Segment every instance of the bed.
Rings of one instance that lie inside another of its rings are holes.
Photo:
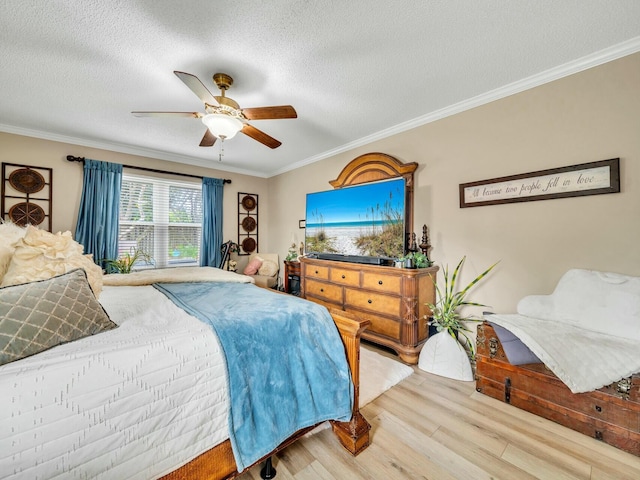
[[[311,379],[307,384],[312,396],[295,391],[299,405],[282,420],[276,413],[239,402],[233,396],[236,375],[230,378],[230,351],[220,326],[213,327],[187,311],[193,304],[177,305],[182,301],[171,298],[180,288],[197,300],[206,288],[225,304],[213,310],[253,316],[261,333],[271,310],[303,310],[308,301],[256,287],[248,277],[207,267],[157,272],[151,274],[97,278],[100,305],[114,325],[97,333],[0,365],[0,478],[180,478],[227,479],[263,460],[324,421],[330,421],[339,441],[354,455],[365,449],[369,441],[369,426],[358,410],[359,376],[358,365],[359,337],[366,323],[340,313],[314,310],[309,318],[299,321],[302,333],[291,330],[291,324],[277,334],[284,340],[279,347],[271,340],[252,339],[259,344],[275,346],[276,355],[291,357],[301,366],[288,367],[291,375]],[[47,292],[61,288],[75,292],[83,289],[70,282],[90,283],[84,269],[65,266],[61,275],[54,260],[54,276],[0,289],[0,305],[17,304],[8,294],[21,289],[47,287]],[[331,396],[341,399],[334,406],[317,392],[325,387],[317,377],[319,370],[334,370],[346,378]],[[256,445],[241,446],[238,422],[256,430]],[[278,369],[261,367],[262,377],[248,376],[252,392]],[[333,333],[318,335],[317,325],[319,317],[328,317]],[[255,304],[250,310],[248,298],[257,298],[279,308],[267,310]],[[339,350],[324,349],[324,336],[338,342]],[[311,347],[301,348],[300,336],[311,333]],[[270,400],[266,391],[264,403],[281,405],[289,399]],[[274,431],[273,436],[263,443],[265,426]],[[42,294],[30,294],[33,301],[42,301]],[[245,368],[244,355],[236,352],[243,360],[235,368]],[[286,423],[286,429],[278,429],[274,423]]]

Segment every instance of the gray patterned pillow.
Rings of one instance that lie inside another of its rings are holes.
[[[0,365],[24,358],[63,343],[75,340],[118,327],[110,319],[92,292],[83,269],[75,269],[65,274],[45,280],[19,285],[0,288]]]

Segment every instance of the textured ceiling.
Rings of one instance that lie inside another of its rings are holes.
[[[640,2],[636,0],[453,1],[449,0],[417,1],[347,1],[240,1],[88,0],[76,1],[4,0],[0,6],[0,131],[9,132],[266,177],[327,157],[338,152],[640,50]],[[225,142],[223,162],[218,162],[219,142],[211,148],[198,147],[205,128],[197,118],[135,118],[132,110],[204,111],[199,99],[172,73],[176,69],[197,75],[213,94],[219,94],[211,78],[216,71],[230,74],[236,81],[227,94],[243,107],[292,104],[298,112],[298,119],[252,121],[253,125],[284,143],[274,151],[241,134]]]

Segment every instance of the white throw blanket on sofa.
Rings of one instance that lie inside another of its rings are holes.
[[[518,303],[517,314],[493,314],[485,318],[507,329],[517,336],[560,379],[575,393],[592,391],[640,371],[640,278],[611,273],[574,269],[564,273],[552,295],[527,296]]]

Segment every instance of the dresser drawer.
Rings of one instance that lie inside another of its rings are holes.
[[[360,272],[357,270],[353,270],[337,268],[332,268],[329,277],[330,281],[338,284],[350,286],[356,286],[356,287],[360,285]]]
[[[373,313],[366,313],[359,311],[351,311],[361,319],[372,321],[370,325],[366,330],[366,333],[374,333],[386,336],[391,339],[400,339],[400,323],[398,319],[393,319],[379,316]]]
[[[303,257],[301,261],[301,282],[304,289],[303,295],[311,301],[350,312],[363,319],[370,320],[371,324],[361,337],[395,350],[404,362],[414,364],[418,362],[419,353],[428,336],[427,326],[424,317],[431,313],[425,303],[435,301],[435,280],[438,267],[431,267],[423,269],[409,269],[326,260]]]
[[[350,288],[345,288],[345,308],[348,306],[358,308],[380,314],[399,317],[401,305],[400,297],[396,297],[362,290],[358,290]]]
[[[309,278],[317,278],[319,279],[328,280],[329,276],[329,268],[325,266],[310,265],[306,265],[305,272],[305,276]]]
[[[342,304],[342,287],[318,281],[307,279],[305,286],[305,295],[312,295],[333,303]]]
[[[363,275],[362,287],[368,289],[380,291],[389,292],[396,294],[400,293],[401,283],[401,277],[390,275],[381,274],[365,272]]]

